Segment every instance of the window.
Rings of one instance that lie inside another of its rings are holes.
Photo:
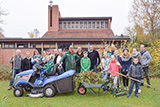
[[[4,48],[15,48],[15,45],[13,44],[6,44],[5,43]]]
[[[108,29],[108,20],[79,20],[75,21],[60,21],[59,24],[59,29]]]

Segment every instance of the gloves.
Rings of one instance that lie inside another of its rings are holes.
[[[130,78],[129,77],[129,75],[126,75],[126,79]]]
[[[121,64],[118,62],[115,63],[119,66]]]
[[[145,80],[141,79],[141,83],[144,83],[144,81]]]

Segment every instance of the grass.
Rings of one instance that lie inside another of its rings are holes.
[[[76,90],[73,92],[72,93],[60,94],[57,93],[55,97],[49,98],[44,97],[42,98],[32,98],[24,96],[28,93],[25,92],[23,96],[24,97],[15,97],[13,94],[13,89],[10,91],[7,90],[9,82],[10,81],[0,81],[0,87],[1,85],[0,94],[0,107],[43,107],[47,106],[48,107],[57,107],[55,106],[62,107],[82,107],[106,106],[110,106],[115,107],[113,106],[123,107],[127,106],[128,107],[136,107],[134,106],[143,107],[156,107],[160,106],[159,104],[160,98],[160,79],[152,79],[151,82],[153,86],[154,87],[158,90],[156,91],[152,90],[154,89],[149,88],[149,89],[144,86],[141,87],[143,93],[139,94],[139,98],[136,98],[133,92],[130,98],[125,97],[127,96],[116,97],[110,94],[110,92],[104,92],[106,93],[101,92],[100,96],[96,97],[90,92],[87,89],[87,93],[84,95],[79,95]]]

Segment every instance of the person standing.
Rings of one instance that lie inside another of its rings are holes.
[[[31,62],[30,52],[26,52],[26,56],[23,61],[22,66],[22,71],[28,70],[33,68],[31,67],[33,66]]]
[[[110,59],[112,54],[109,50],[109,45],[107,45],[109,44],[105,45],[105,52],[109,53],[108,54],[108,56]],[[101,58],[103,58],[104,53],[103,52]]]
[[[33,64],[33,68],[35,71],[36,69],[34,66],[37,62],[39,64],[41,61],[42,57],[39,53],[37,49],[35,49],[33,53],[33,55],[31,59],[31,63]]]
[[[81,69],[81,67],[80,63],[81,59],[83,56],[83,52],[81,47],[79,45],[77,48],[77,52],[76,53],[79,57],[79,59],[76,64],[76,73],[80,73]]]
[[[139,58],[135,58],[134,57],[133,62],[130,67],[129,70],[129,71],[126,76],[127,76],[127,79],[131,74],[131,77],[135,79],[140,81],[141,80],[143,80],[144,76],[143,77],[143,72],[141,64],[138,59]],[[139,86],[139,82],[135,81],[136,80],[131,80],[131,82],[128,95],[127,94],[127,98],[129,98],[132,92],[134,84],[135,84],[136,89],[135,92],[135,96],[138,97],[137,93],[138,95]],[[144,83],[143,82],[143,81],[140,82]]]
[[[124,50],[123,48],[123,52],[120,58],[120,62],[122,66],[122,71],[121,69],[122,74],[127,75],[129,68],[132,62],[132,58],[130,54],[129,55],[129,51],[126,47]],[[127,77],[122,77],[123,80],[124,90],[129,90],[128,85],[129,79],[125,78]]]
[[[84,53],[84,57],[81,58],[80,63],[81,68],[81,72],[89,71],[90,70],[91,62],[89,58],[86,56],[88,56],[88,52],[86,50]]]
[[[106,52],[104,52],[104,57],[102,59],[101,63],[101,67],[102,71],[101,69],[103,79],[107,79],[110,75],[110,64],[111,60],[108,56],[108,53]],[[109,87],[106,87],[106,85],[105,83],[103,90],[103,92],[107,91],[108,88],[109,91]]]
[[[114,44],[112,44],[111,47],[111,53],[113,56],[116,49]]]
[[[143,71],[144,71],[146,76],[147,84],[150,85],[150,80],[149,73],[149,69],[148,65],[151,61],[152,59],[150,53],[146,50],[144,45],[142,44],[141,44],[140,48],[141,52],[140,50],[142,61],[142,65]],[[147,88],[150,88],[148,85]],[[142,83],[141,85],[143,85]]]
[[[100,59],[99,54],[96,50],[95,51],[93,45],[90,45],[89,49],[90,49],[88,53],[88,57],[90,58],[91,62],[91,66],[90,70],[92,70],[93,68],[94,72],[98,73],[97,72],[97,67],[100,63]],[[98,58],[98,62],[97,64],[97,60]]]
[[[62,57],[63,57],[63,53],[62,49],[58,49],[58,56],[57,54],[54,60],[54,64],[58,64],[58,61],[59,63]],[[61,61],[61,66],[62,64],[64,71],[65,69],[65,58],[62,63]]]
[[[53,60],[54,61],[56,56],[58,55],[58,51],[59,50],[55,49],[53,51],[53,55],[52,53],[51,57]]]
[[[21,57],[21,50],[18,49],[18,50],[16,50],[16,55],[15,56],[12,56],[12,58],[11,58],[10,63],[12,63],[12,77],[11,77],[10,84],[9,84],[9,87],[8,90],[11,90],[12,89],[12,85],[13,85],[13,80],[16,75],[16,74],[20,73],[22,67],[22,61],[23,61],[23,58]],[[14,72],[14,73],[13,73]],[[14,75],[13,75],[14,74]]]
[[[61,64],[61,61],[62,63],[65,58],[65,67],[66,71],[71,70],[76,70],[76,62],[78,61],[79,57],[74,51],[73,53],[73,46],[71,45],[70,44],[69,51],[65,53],[58,64]]]

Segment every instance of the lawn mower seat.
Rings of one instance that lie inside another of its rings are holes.
[[[48,76],[46,77],[51,76],[57,75],[56,74],[56,72],[59,76],[60,75],[65,71],[63,71],[63,67],[61,66],[58,65],[60,64],[55,64],[53,68],[52,72],[46,74],[45,76]]]

